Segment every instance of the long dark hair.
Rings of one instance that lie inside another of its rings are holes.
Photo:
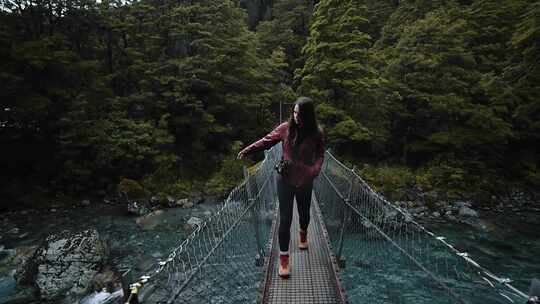
[[[299,97],[292,106],[291,111],[291,115],[289,119],[289,129],[288,140],[294,152],[299,145],[305,138],[316,134],[320,132],[319,126],[317,122],[314,105],[312,99],[307,97]],[[296,123],[294,119],[294,107],[298,104],[299,111],[298,115],[302,124],[301,126]]]

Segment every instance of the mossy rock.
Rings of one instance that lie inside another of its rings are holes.
[[[131,179],[123,178],[118,185],[118,192],[124,195],[126,195],[129,200],[143,200],[147,197],[147,193],[145,189],[136,181]]]

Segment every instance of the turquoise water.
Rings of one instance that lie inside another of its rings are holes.
[[[137,225],[135,216],[131,216],[126,213],[124,206],[103,205],[92,207],[52,211],[32,211],[25,213],[0,214],[0,221],[3,225],[0,244],[4,249],[0,255],[0,303],[4,303],[14,291],[14,282],[11,274],[16,266],[11,264],[13,249],[25,246],[34,246],[39,244],[50,234],[66,230],[77,231],[87,229],[97,229],[102,239],[108,244],[110,263],[121,273],[131,269],[130,277],[135,279],[151,270],[158,262],[165,259],[174,248],[186,238],[186,233],[183,226],[192,215],[205,219],[204,211],[214,211],[220,205],[210,204],[206,205],[199,205],[193,209],[168,209],[160,219],[160,224],[152,230],[145,230]],[[11,230],[15,227],[19,230],[15,233]]]
[[[343,283],[348,296],[352,303],[433,303],[513,303],[523,303],[527,300],[487,276],[478,268],[468,263],[439,242],[423,233],[407,233],[398,229],[386,231],[397,245],[402,248],[424,267],[430,274],[423,270],[395,246],[372,231],[365,229],[357,229],[344,234],[343,257],[347,265],[342,273]],[[466,252],[468,256],[498,277],[513,279],[512,285],[527,294],[531,279],[540,277],[540,237],[537,232],[538,214],[511,217],[494,214],[485,214],[478,222],[478,228],[463,224],[453,223],[438,223],[430,224],[426,227],[438,236],[445,236],[447,241],[461,252]],[[337,248],[337,237],[333,236],[333,247]],[[328,229],[332,236],[332,229]]]
[[[496,213],[483,213],[480,220],[484,229],[475,229],[463,224],[438,224],[430,227],[434,232],[443,235],[461,251],[467,252],[479,263],[500,277],[507,277],[513,280],[512,285],[523,291],[528,291],[532,278],[540,278],[540,235],[539,231],[540,223],[540,213],[530,213],[525,215],[513,216]]]
[[[14,268],[8,266],[9,254],[5,251],[22,246],[36,245],[49,234],[66,229],[97,229],[110,246],[111,263],[119,270],[131,269],[135,278],[146,273],[167,256],[186,236],[182,225],[192,216],[204,217],[203,212],[217,209],[219,205],[201,205],[196,209],[174,209],[168,210],[160,225],[152,230],[142,230],[135,222],[135,217],[125,215],[124,207],[102,206],[53,212],[31,212],[24,214],[11,214],[8,221],[5,215],[0,215],[3,224],[0,244],[5,250],[0,253],[0,303],[6,302],[15,287],[11,274]],[[384,240],[351,234],[346,240],[344,248],[346,266],[342,274],[344,286],[352,303],[442,303],[453,303],[452,297],[447,290]],[[511,277],[514,281],[512,285],[527,292],[531,278],[540,276],[540,241],[537,227],[540,219],[540,214],[529,214],[525,216],[482,213],[480,229],[463,224],[449,223],[430,224],[428,228],[438,235],[443,235],[461,251],[468,252],[473,259],[500,277]],[[501,293],[519,303],[524,302],[500,286],[490,287],[475,270],[459,258],[431,242],[425,242],[423,247],[413,251],[423,265],[435,274],[442,274],[444,285],[452,288],[468,303],[510,303]],[[252,236],[245,238],[246,242],[242,242],[243,236],[235,233],[234,240],[241,245],[231,261],[250,266],[240,281],[234,279],[238,272],[227,273],[224,261],[213,260],[212,266],[196,277],[199,286],[213,287],[214,300],[219,301],[218,290],[228,291],[248,289],[255,293],[260,287],[256,278],[261,274],[253,264],[252,255],[240,256],[244,252],[253,251]],[[407,234],[401,238],[394,236],[396,242],[406,248],[409,241]],[[250,235],[252,231],[248,223],[244,223],[239,231]],[[216,252],[225,256],[229,255],[228,251]],[[17,232],[8,232],[14,227],[20,228]],[[268,223],[265,223],[265,232],[269,229]]]
[[[16,283],[12,276],[3,274],[0,277],[0,303],[3,303],[7,301],[11,295],[16,286]]]

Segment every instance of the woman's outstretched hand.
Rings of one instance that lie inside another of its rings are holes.
[[[246,155],[246,152],[243,150],[242,150],[238,153],[237,158],[237,159],[241,160],[245,159]]]

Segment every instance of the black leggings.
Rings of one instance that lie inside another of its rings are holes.
[[[305,186],[297,187],[290,185],[278,176],[278,183],[277,183],[279,203],[280,218],[279,231],[279,239],[280,251],[287,252],[289,248],[290,236],[290,230],[293,214],[293,200],[296,195],[297,208],[298,210],[300,228],[305,231],[307,231],[310,219],[310,207],[312,190],[313,184],[311,183]]]

